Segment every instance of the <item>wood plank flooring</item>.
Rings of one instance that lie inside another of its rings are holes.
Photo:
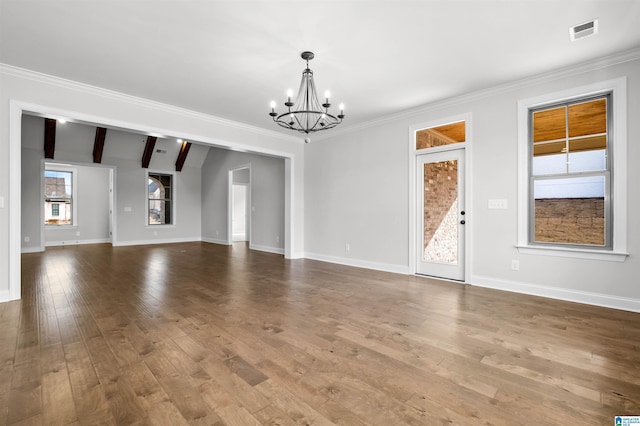
[[[0,425],[79,425],[100,424],[139,425],[404,425],[609,425],[616,415],[640,415],[640,314],[532,297],[415,277],[372,271],[307,260],[286,260],[280,255],[250,251],[242,243],[230,247],[203,243],[114,248],[103,244],[58,248],[22,256],[22,300],[0,304]]]

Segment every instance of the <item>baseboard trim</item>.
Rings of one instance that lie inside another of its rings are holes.
[[[284,249],[282,248],[266,246],[259,245],[253,244],[250,243],[249,247],[251,250],[255,250],[265,252],[277,254],[284,255]]]
[[[410,273],[408,265],[399,265],[375,262],[367,261],[358,259],[346,258],[331,256],[315,253],[306,252],[304,257],[309,259],[355,267],[402,274],[406,275]]]
[[[43,247],[40,246],[36,247],[22,247],[21,249],[21,253],[33,253],[42,252],[46,249]]]
[[[228,246],[231,245],[230,243],[225,240],[202,237],[201,241],[203,242],[215,244],[226,245]]]
[[[74,245],[97,244],[108,243],[112,242],[108,239],[93,239],[91,240],[75,240],[49,241],[45,242],[45,247],[67,246]]]
[[[160,239],[146,240],[124,241],[114,242],[112,246],[129,246],[144,245],[165,244],[195,242],[203,241],[203,239],[199,237],[190,237],[186,238],[176,238]]]
[[[10,291],[6,291],[0,291],[0,303],[8,302],[14,300],[19,300],[11,298],[11,296]]]
[[[587,292],[575,290],[509,281],[499,280],[482,276],[474,275],[467,282],[471,285],[537,296],[609,308],[640,313],[640,299],[627,298],[598,293]]]

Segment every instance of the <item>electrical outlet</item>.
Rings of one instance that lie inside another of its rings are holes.
[[[24,242],[28,243],[29,241],[30,243],[30,238],[29,236],[25,236],[24,238]]]
[[[520,265],[519,260],[513,259],[511,262],[511,269],[515,271],[519,270],[520,269]]]
[[[345,250],[346,252],[350,252],[350,245],[351,244],[347,243],[345,245]]]
[[[279,243],[280,241],[280,237],[278,236],[276,236],[276,242]]]

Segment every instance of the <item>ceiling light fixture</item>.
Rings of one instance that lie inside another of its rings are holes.
[[[316,92],[312,71],[309,67],[309,61],[314,58],[313,52],[306,51],[301,54],[302,59],[306,61],[307,65],[303,72],[299,90],[294,102],[292,101],[293,93],[290,89],[287,93],[287,100],[284,104],[287,108],[286,112],[279,114],[275,111],[276,102],[272,101],[270,115],[276,123],[282,127],[307,134],[311,132],[330,129],[341,123],[344,116],[344,104],[340,104],[339,109],[339,113],[336,117],[328,112],[331,105],[329,101],[330,95],[329,91],[325,92],[325,102],[320,104]]]

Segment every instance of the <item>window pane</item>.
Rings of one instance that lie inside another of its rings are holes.
[[[538,111],[533,114],[533,140],[534,144],[540,142],[562,139],[566,139],[566,106],[554,108]]]
[[[569,160],[569,172],[582,172],[606,170],[607,169],[606,160],[606,151],[602,150],[596,151],[588,151],[570,152],[568,156]]]
[[[438,262],[454,264],[458,263],[458,203],[458,160],[448,160],[439,162],[425,164],[423,173],[424,179],[424,240],[423,261]]]
[[[465,142],[466,138],[466,133],[465,122],[459,122],[422,130],[416,132],[416,149],[422,149],[458,143]]]
[[[544,242],[601,246],[605,245],[605,186],[606,180],[604,176],[592,176],[586,177],[534,180],[534,242]]]
[[[148,178],[148,199],[149,204],[148,225],[163,225],[172,223],[172,216],[171,218],[172,208],[171,202],[172,196],[172,191],[171,187],[172,181],[172,175],[153,173],[149,173]]]
[[[606,98],[602,98],[596,100],[569,105],[568,109],[569,121],[569,137],[574,138],[580,136],[585,136],[599,134],[603,134],[607,132],[607,111]]]
[[[532,160],[532,175],[536,176],[554,174],[559,174],[566,173],[567,167],[567,154],[558,154],[556,155],[549,155],[534,157]]]
[[[44,175],[44,207],[45,225],[72,225],[72,195],[73,191],[72,184],[73,172],[50,170],[45,170]]]

